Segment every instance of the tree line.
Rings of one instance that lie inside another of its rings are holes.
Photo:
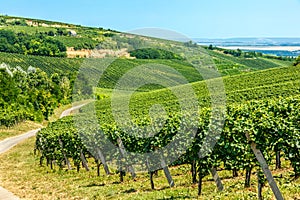
[[[183,57],[172,52],[161,49],[147,48],[143,49],[139,49],[131,51],[130,50],[130,54],[132,57],[136,57],[138,59],[172,59],[183,60]]]
[[[300,56],[298,56],[295,61],[294,64],[294,66],[299,66],[300,64]]]
[[[41,121],[49,118],[49,116],[53,114],[54,109],[60,105],[69,103],[71,95],[72,75],[70,74],[61,74],[55,73],[50,76],[38,68],[29,67],[26,72],[20,67],[12,68],[4,63],[0,65],[0,104],[1,108],[0,113],[0,126],[10,127],[22,121],[26,120]]]
[[[28,55],[51,56],[56,57],[65,57],[67,56],[66,52],[67,48],[63,43],[53,38],[41,33],[37,33],[32,35],[26,34],[28,33],[22,32],[16,33],[10,30],[0,30],[0,51],[10,53],[16,53]]]
[[[239,49],[235,50],[228,49],[224,49],[217,47],[216,47],[212,45],[207,46],[209,47],[205,47],[209,50],[217,50],[222,52],[225,54],[230,55],[235,57],[250,58],[264,57],[265,58],[281,60],[287,61],[291,61],[294,59],[290,57],[279,56],[263,54],[264,53],[253,51],[243,51]]]

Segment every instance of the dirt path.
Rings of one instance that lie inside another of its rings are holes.
[[[37,130],[33,130],[21,135],[9,138],[6,139],[0,142],[0,154],[4,153],[16,145],[20,142],[35,135],[40,129],[35,129]]]
[[[81,104],[77,106],[73,106],[73,107],[62,112],[62,114],[60,115],[60,119],[61,118],[71,115],[72,112],[79,109],[80,108],[89,103],[83,103],[85,104]]]
[[[0,154],[4,153],[15,146],[22,141],[31,137],[35,136],[36,134],[40,129],[35,129],[21,135],[16,136],[14,137],[8,138],[2,141],[0,141]],[[15,200],[19,199],[18,197],[14,195],[10,192],[6,190],[0,186],[0,200]],[[66,110],[61,114],[60,118],[66,117],[66,116],[70,115],[73,111],[78,109],[82,107],[88,103],[86,103],[84,104],[78,105]]]
[[[10,192],[6,190],[0,186],[0,199],[3,200],[19,200],[19,198],[14,195]]]

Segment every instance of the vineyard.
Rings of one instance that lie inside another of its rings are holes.
[[[300,75],[300,67],[293,66],[287,67],[278,68],[232,76],[223,78],[226,95],[226,103],[242,103],[251,100],[260,100],[272,98],[286,97],[300,95],[299,81]],[[151,105],[158,104],[164,105],[166,109],[172,112],[178,108],[178,100],[169,89],[161,89],[159,90],[151,91],[147,93],[143,93],[137,92],[132,95],[131,100],[131,110],[133,117],[137,119],[147,113]],[[199,101],[200,107],[206,107],[210,106],[211,101],[206,81],[202,81],[191,84]],[[96,102],[97,110],[101,111],[101,121],[112,122],[113,117],[111,113],[111,98],[104,98],[98,104]],[[99,88],[97,91],[98,96],[109,97],[111,96],[112,90]],[[179,92],[187,90],[187,86],[182,85],[176,88]],[[122,102],[124,98],[121,95],[118,100]],[[149,86],[144,86],[147,88],[140,88],[145,90],[149,89]],[[208,80],[209,82],[214,80]]]
[[[141,185],[145,185],[145,181],[140,176],[146,177],[148,192],[164,192],[164,188],[159,188],[158,174],[163,172],[165,180],[171,188],[181,187],[182,183],[176,182],[176,176],[185,176],[185,187],[190,189],[199,196],[208,191],[204,182],[210,178],[214,184],[214,191],[224,191],[226,197],[231,196],[230,189],[235,186],[229,181],[238,178],[243,179],[243,191],[249,190],[255,173],[257,182],[257,191],[259,199],[265,198],[264,189],[271,188],[273,192],[267,198],[283,199],[282,195],[278,188],[284,187],[290,189],[279,176],[272,176],[271,168],[281,169],[283,165],[287,165],[289,176],[284,179],[293,182],[300,178],[300,56],[293,65],[292,59],[253,53],[237,51],[229,51],[211,47],[201,47],[191,41],[184,43],[122,33],[101,28],[91,28],[44,21],[33,21],[37,26],[26,26],[26,19],[12,20],[8,17],[1,16],[1,30],[6,29],[15,34],[27,33],[29,38],[33,37],[50,38],[66,47],[77,49],[93,49],[109,51],[125,50],[132,57],[126,58],[120,57],[116,58],[109,54],[101,58],[74,58],[39,56],[44,54],[27,55],[35,51],[34,46],[21,54],[0,52],[0,106],[0,127],[9,128],[26,120],[39,121],[48,120],[55,108],[78,100],[95,99],[72,117],[66,117],[51,123],[37,133],[34,143],[34,156],[31,151],[27,157],[33,160],[34,166],[41,173],[77,176],[85,176],[82,169],[90,173],[86,178],[87,186],[80,185],[77,189],[83,187],[104,187],[106,183],[117,190],[119,186],[126,187],[124,179],[131,179]],[[297,199],[300,192],[299,186],[295,186],[290,198]],[[137,193],[138,188],[126,188],[125,193]],[[187,191],[177,198],[194,198]],[[88,196],[92,198],[103,197],[99,193]],[[91,174],[95,174],[98,178],[90,182]],[[229,187],[225,187],[224,181],[230,182]],[[247,200],[255,196],[244,196]],[[101,171],[106,173],[107,177],[102,176]],[[26,163],[21,160],[20,165]]]
[[[276,67],[281,66],[289,66],[293,63],[289,61],[283,61],[275,59],[267,59],[262,57],[254,58],[241,58],[235,57],[228,55],[226,55],[217,51],[208,51],[209,55],[212,56],[213,59],[221,74],[224,75],[233,75],[238,74],[242,72],[246,72],[253,71],[262,70]]]
[[[257,72],[255,75],[256,79],[253,79],[252,74],[248,73],[231,77],[225,77],[224,82],[226,87],[228,102],[232,102],[239,101],[239,99],[258,99],[274,95],[281,96],[288,96],[292,94],[298,94],[299,90],[297,84],[292,83],[299,78],[298,67],[291,67],[289,68],[278,68],[273,70]],[[185,76],[188,82],[193,83],[193,87],[197,94],[198,98],[202,100],[201,102],[209,103],[209,99],[205,82],[197,82],[203,79],[199,74],[195,68],[184,60],[163,60],[123,59],[117,59],[106,69],[99,82],[99,87],[107,89],[111,89],[115,86],[122,75],[138,66],[148,64],[167,66],[173,68]],[[75,78],[76,73],[84,61],[84,59],[77,58],[73,59],[63,58],[58,58],[4,53],[0,53],[0,57],[1,63],[6,63],[13,68],[20,66],[26,71],[30,67],[36,67],[47,73],[50,78],[54,73],[63,74],[68,77],[72,85]],[[141,95],[137,94],[136,99],[142,98],[142,101],[138,100],[136,101],[141,103],[146,102],[151,106],[152,99],[161,99],[162,101],[169,102],[170,105],[174,103],[169,97],[173,97],[170,93],[163,90],[159,92],[155,91]],[[7,124],[5,121],[10,121],[8,124],[14,124],[25,119],[36,119],[30,115],[23,116],[16,120],[14,119],[18,116],[24,115],[21,113],[16,113],[16,116],[9,116],[5,117],[7,119],[1,122],[2,125]],[[155,89],[158,89],[157,86],[149,85],[139,89],[139,91],[147,91]],[[163,75],[168,79],[176,81],[178,77],[171,73]],[[108,107],[103,103],[104,108],[104,112]],[[128,79],[132,79],[138,75],[133,75]],[[175,84],[181,86],[180,82]],[[245,84],[244,80],[246,80],[248,84]],[[272,90],[268,89],[270,87],[274,88]],[[99,96],[103,96],[100,92]],[[184,85],[182,90],[185,90]],[[107,103],[110,102],[103,100]],[[263,74],[269,74],[266,76]],[[8,120],[9,117],[12,119]]]
[[[54,58],[39,56],[34,56],[17,54],[13,54],[0,52],[0,63],[5,63],[13,67],[20,66],[26,70],[30,66],[42,69],[45,72],[50,75],[54,73],[61,73],[76,72],[83,63],[84,59],[80,58]],[[136,60],[118,59],[107,69],[101,81],[101,87],[107,88],[111,88],[118,79],[122,74],[138,65],[149,63],[157,63],[170,66],[177,70],[186,76],[190,82],[194,82],[202,80],[202,77],[199,77],[199,73],[189,64],[184,61],[174,60],[146,60],[148,61],[136,59]],[[292,63],[285,61],[274,61],[270,59],[263,60],[264,62],[259,64],[256,60],[251,60],[247,61],[247,64],[241,64],[240,59],[235,59],[231,61],[229,56],[225,56],[225,58],[222,58],[223,55],[219,53],[214,53],[214,61],[217,67],[224,76],[229,74],[222,71],[234,71],[234,73],[229,73],[230,75],[244,73],[249,71],[253,71],[260,70],[259,66],[265,66],[267,61],[269,68],[273,68],[283,66],[290,66]],[[254,65],[256,67],[250,67]]]
[[[39,68],[44,71],[49,75],[53,74],[54,73],[62,73],[75,72],[79,69],[81,62],[82,64],[82,59],[55,58],[51,57],[35,56],[17,54],[13,54],[0,52],[0,63],[5,63],[11,66],[11,67],[15,67],[19,66],[26,70],[31,66],[37,68]]]
[[[262,152],[269,165],[274,164],[276,159],[276,166],[280,168],[280,157],[283,157],[290,162],[294,170],[294,177],[298,178],[300,174],[299,133],[299,97],[262,101],[251,101],[243,105],[233,105],[228,107],[224,127],[216,146],[212,152],[206,157],[199,159],[197,155],[203,144],[203,139],[207,133],[207,129],[208,119],[202,118],[198,125],[198,129],[195,141],[186,154],[184,154],[176,164],[190,164],[196,171],[192,173],[191,181],[196,182],[196,174],[199,174],[198,180],[201,180],[210,173],[211,168],[233,171],[234,177],[245,170],[249,175],[245,180],[245,187],[249,187],[251,172],[256,170],[258,174],[262,174],[259,163],[256,160],[246,136],[248,133],[251,139]],[[52,164],[55,163],[62,168],[67,164],[70,170],[72,166],[71,160],[79,171],[81,164],[89,171],[88,165],[86,158],[93,157],[97,165],[99,174],[99,167],[102,162],[108,175],[110,172],[107,163],[112,158],[107,154],[101,157],[101,154],[91,154],[86,148],[86,143],[82,142],[83,137],[87,140],[91,141],[89,149],[94,148],[94,152],[101,152],[100,150],[105,149],[104,145],[99,144],[100,140],[94,139],[103,137],[87,130],[84,134],[78,133],[72,118],[66,118],[52,124],[48,128],[44,129],[37,135],[36,144],[36,149],[41,152],[40,165],[45,159],[52,169]],[[166,142],[165,138],[172,138],[176,132],[178,119],[170,119],[169,122],[155,138],[144,140],[130,137],[114,126],[109,124],[101,128],[105,131],[105,135],[117,146],[121,140],[125,148],[131,152],[140,153],[150,152],[162,145]],[[124,166],[131,166],[131,161],[136,164],[133,157],[129,156],[127,157],[130,162],[123,163],[118,166],[121,182],[125,171]],[[265,182],[263,175],[260,175],[260,182],[263,186]],[[119,152],[114,152],[116,157],[122,157]],[[154,189],[154,183],[151,179],[152,189]],[[199,186],[199,193],[201,193],[201,182]]]
[[[196,133],[193,142],[188,146],[187,150],[173,165],[190,165],[192,173],[190,178],[192,183],[198,182],[198,194],[202,192],[202,179],[212,172],[216,178],[221,170],[232,171],[234,178],[246,171],[245,188],[250,186],[252,171],[258,175],[259,183],[259,195],[261,195],[262,189],[267,182],[261,167],[262,163],[257,161],[255,151],[261,152],[262,157],[269,166],[274,164],[280,169],[282,158],[290,162],[294,172],[293,176],[296,180],[300,175],[299,132],[299,84],[300,68],[296,66],[277,68],[223,78],[228,102],[224,118],[224,124],[215,146],[210,153],[199,159],[199,150],[206,148],[208,143],[213,142],[205,140],[210,133],[208,125],[210,120],[211,110],[207,108],[210,104],[209,93],[204,81],[192,84],[201,106],[198,120],[189,122],[187,119],[193,118],[193,113],[187,113],[187,117],[180,114],[180,107],[177,99],[169,89],[162,89],[146,92],[135,92],[131,98],[130,105],[130,112],[135,123],[140,126],[148,125],[151,121],[148,112],[152,105],[159,104],[163,105],[168,117],[165,124],[155,136],[147,138],[134,137],[133,134],[142,134],[131,125],[125,129],[118,127],[112,114],[110,89],[97,89],[99,93],[103,92],[104,99],[98,101],[93,105],[86,106],[76,118],[66,118],[51,124],[37,134],[36,147],[40,155],[40,165],[47,163],[54,169],[53,162],[61,168],[66,167],[70,169],[74,166],[79,170],[82,165],[88,171],[91,159],[96,161],[98,175],[102,163],[106,173],[110,174],[112,169],[117,169],[122,183],[127,170],[134,178],[136,175],[133,166],[150,172],[149,188],[155,189],[155,184],[153,178],[155,173],[151,164],[154,160],[145,160],[137,154],[144,153],[150,153],[174,140],[182,127],[182,123],[193,123]],[[96,107],[100,128],[99,130],[93,125],[94,121],[87,112]],[[163,169],[170,186],[174,185],[172,177],[167,166],[162,164],[159,169]],[[223,189],[220,177],[215,180],[219,190]],[[180,138],[183,142],[190,136],[191,132],[187,131],[186,135]],[[166,163],[171,155],[160,158],[162,163]],[[109,139],[115,148],[111,148],[104,140]],[[215,119],[214,124],[221,127],[222,122]],[[186,90],[185,86],[175,87],[180,91]],[[116,100],[122,102],[125,96],[119,96]],[[118,109],[118,113],[124,112]]]

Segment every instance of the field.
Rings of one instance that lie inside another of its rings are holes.
[[[0,52],[0,63],[4,63],[8,64],[13,67],[20,66],[26,70],[29,66],[41,68],[41,69],[49,74],[56,72],[60,72],[77,71],[84,60],[83,58],[75,58],[71,59],[65,58],[52,58],[48,57],[13,54]],[[208,51],[212,55],[212,59],[214,60],[215,64],[222,75],[234,75],[244,73],[251,71],[255,71],[263,69],[273,68],[285,66],[290,66],[291,62],[268,59],[263,58],[247,60],[239,58],[234,58],[230,56],[223,55],[219,53]],[[107,74],[104,79],[116,79],[120,77],[125,72],[135,66],[140,65],[147,62],[142,60],[130,60],[122,59],[116,61],[112,67],[106,72]],[[152,60],[151,63],[157,63],[162,64],[173,67],[183,74],[187,76],[189,81],[193,82],[201,80],[199,76],[191,66],[189,63],[183,61],[157,60]],[[111,87],[109,80],[107,80],[103,87]]]
[[[235,103],[241,103],[253,100],[260,100],[272,98],[286,97],[298,95],[300,94],[299,82],[300,74],[300,67],[284,67],[253,72],[223,78],[224,87],[226,95],[226,101],[228,104]],[[131,101],[132,112],[134,112],[135,107],[138,113],[138,109],[144,108],[147,110],[152,104],[161,103],[169,105],[171,111],[177,104],[177,98],[172,95],[169,89],[162,89],[157,91],[151,91],[147,93],[141,93],[137,92],[133,94]],[[211,80],[209,81],[202,81],[193,83],[192,86],[199,101],[200,106],[205,107],[210,105],[211,100],[207,86]],[[98,110],[102,110],[105,115],[104,120],[110,119],[111,115],[110,113],[111,98],[101,100],[101,101],[98,105]],[[99,88],[97,92],[99,96],[111,97],[112,90],[110,90]],[[180,86],[175,89],[181,91],[185,91],[188,86]],[[151,89],[151,86],[147,86],[139,90],[147,91]],[[120,96],[120,101],[123,101],[124,97]],[[114,81],[108,82],[113,86]],[[109,89],[113,88],[111,85]]]
[[[233,95],[228,95],[228,107],[224,130],[220,140],[224,142],[218,143],[209,161],[205,159],[198,162],[199,170],[207,169],[212,165],[217,168],[226,188],[224,192],[218,193],[210,177],[206,173],[203,178],[203,198],[238,199],[243,195],[243,199],[250,199],[256,196],[256,189],[252,188],[257,182],[251,178],[250,187],[243,188],[243,180],[245,176],[239,176],[235,178],[231,178],[232,163],[241,174],[248,170],[247,166],[253,166],[253,174],[260,173],[259,166],[243,134],[244,129],[249,130],[254,140],[260,147],[264,155],[268,157],[268,163],[271,167],[276,180],[285,198],[292,199],[297,197],[298,190],[297,181],[293,181],[294,174],[290,171],[294,169],[297,175],[298,163],[297,142],[288,144],[299,136],[294,131],[298,129],[293,118],[299,119],[298,105],[299,97],[294,95],[299,95],[298,83],[299,67],[283,67],[224,78],[226,92]],[[164,142],[156,139],[162,137],[171,137],[174,132],[170,131],[176,128],[176,117],[178,110],[176,99],[165,89],[146,92],[138,92],[132,97],[130,107],[136,123],[143,125],[149,123],[147,116],[147,109],[155,104],[163,104],[171,117],[166,127],[153,138],[145,139],[135,139],[125,134],[115,126],[110,108],[110,96],[111,90],[98,88],[97,92],[107,96],[96,104],[96,109],[105,134],[115,142],[115,138],[121,138],[125,147],[131,151],[143,152],[140,147],[148,143],[159,146]],[[107,177],[99,176],[103,183],[94,183],[96,188],[100,184],[101,192],[93,193],[93,197],[101,199],[117,197],[127,199],[138,193],[140,198],[156,198],[160,199],[185,198],[197,199],[196,186],[191,183],[192,177],[190,173],[190,161],[184,160],[169,169],[176,185],[174,189],[167,187],[167,179],[164,186],[155,182],[155,190],[151,193],[144,183],[150,178],[145,173],[139,174],[137,179],[133,182],[125,177],[123,181],[118,180],[117,175],[111,175]],[[42,154],[41,158],[54,159],[58,166],[54,166],[55,169],[66,169],[63,163],[63,168],[59,167],[64,161],[61,153],[51,151],[52,147],[47,145],[46,140],[55,146],[59,145],[57,137],[61,138],[62,143],[70,145],[63,150],[76,167],[78,163],[83,162],[76,154],[83,146],[79,145],[79,149],[74,144],[78,145],[80,141],[77,131],[73,126],[73,118],[67,118],[61,121],[54,123],[39,133],[36,142],[38,148]],[[284,168],[275,171],[274,148],[280,144],[283,151],[281,155]],[[204,82],[193,83],[194,88],[198,88],[200,101],[208,97],[205,89]],[[97,158],[82,150],[88,160],[90,171],[96,173],[97,166],[92,160]],[[272,199],[270,188],[266,186],[262,195],[267,199]],[[89,129],[94,129],[88,124],[81,124],[87,135],[82,137],[89,137]],[[295,152],[295,157],[288,157],[288,152]],[[66,177],[74,172],[62,172]],[[159,179],[164,180],[162,172],[159,172]],[[249,123],[244,123],[243,119],[247,116]],[[179,90],[186,90],[184,86],[178,86]],[[205,129],[206,125],[202,124],[198,129]],[[193,155],[195,146],[188,155]],[[293,137],[286,142],[283,138]],[[205,120],[206,113],[200,117]],[[75,190],[73,196],[79,195]],[[111,189],[119,191],[111,193]],[[122,102],[125,96],[120,96]],[[120,185],[115,189],[114,184]],[[257,119],[258,114],[263,117]],[[289,116],[283,120],[282,116]],[[97,135],[91,134],[95,137],[102,137]],[[118,170],[112,166],[111,170]],[[92,181],[94,176],[89,175]],[[211,163],[214,158],[218,160]],[[102,170],[99,174],[105,174]],[[266,139],[271,137],[275,140]],[[207,102],[202,104],[207,106]],[[286,124],[290,124],[288,129]],[[256,99],[261,101],[252,101]],[[139,184],[143,185],[141,189]]]
[[[217,51],[208,51],[209,55],[211,55],[215,63],[219,70],[222,75],[233,75],[238,74],[242,72],[246,72],[260,70],[277,67],[280,66],[288,66],[292,64],[292,62],[276,60],[277,59],[268,59],[260,57],[258,58],[238,58],[228,55],[223,54]]]

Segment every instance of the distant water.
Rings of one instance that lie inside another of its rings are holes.
[[[228,49],[238,49],[238,48],[245,51],[253,51],[260,52],[266,54],[270,54],[280,56],[285,56],[296,57],[300,55],[300,38],[233,38],[229,39],[195,39],[195,40],[198,44],[207,46],[211,45],[221,47]],[[277,48],[279,47],[286,47],[284,48]]]
[[[300,51],[290,51],[274,50],[247,50],[249,51],[262,52],[260,53],[274,55],[278,56],[289,57],[298,57],[300,55]],[[246,49],[245,51],[247,51]]]

